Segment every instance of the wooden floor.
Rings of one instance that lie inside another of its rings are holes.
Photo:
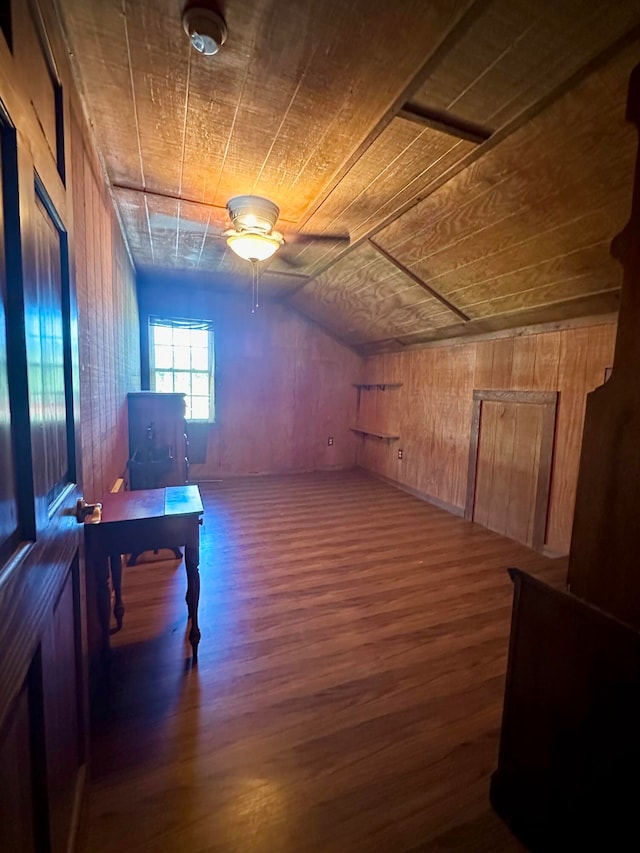
[[[198,668],[188,667],[183,568],[176,560],[144,563],[124,571],[126,613],[123,631],[114,636],[112,701],[103,704],[93,737],[93,771],[84,849],[93,852],[253,851],[260,853],[346,851],[515,851],[523,849],[489,808],[487,787],[496,762],[510,616],[511,586],[505,568],[514,564],[557,584],[565,578],[566,563],[548,560],[489,531],[439,510],[358,471],[242,480],[201,486],[206,510],[202,539],[201,651]]]

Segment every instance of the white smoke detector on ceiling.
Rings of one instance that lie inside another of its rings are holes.
[[[225,21],[219,14],[211,9],[200,6],[191,6],[185,9],[182,18],[183,27],[194,49],[204,55],[215,55],[227,38],[227,29]]]

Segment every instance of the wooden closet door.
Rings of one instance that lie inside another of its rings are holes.
[[[474,391],[474,410],[471,433],[466,517],[496,532],[539,550],[543,548],[549,492],[557,397],[557,392],[480,391]]]
[[[483,404],[479,443],[474,520],[496,532],[532,547],[533,539],[536,497],[544,412],[542,406],[522,403],[505,403],[488,401]]]

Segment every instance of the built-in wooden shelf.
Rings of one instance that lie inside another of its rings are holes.
[[[392,441],[400,439],[400,436],[396,434],[390,434],[367,428],[355,426],[349,428],[354,432],[366,436],[372,436],[379,439]]]
[[[359,389],[370,390],[375,389],[384,391],[389,388],[396,388],[401,387],[402,383],[354,383],[354,387]]]

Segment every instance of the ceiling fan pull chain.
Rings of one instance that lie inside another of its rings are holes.
[[[258,297],[259,275],[258,261],[254,260],[251,260],[252,276],[252,313],[254,313],[258,307]]]

